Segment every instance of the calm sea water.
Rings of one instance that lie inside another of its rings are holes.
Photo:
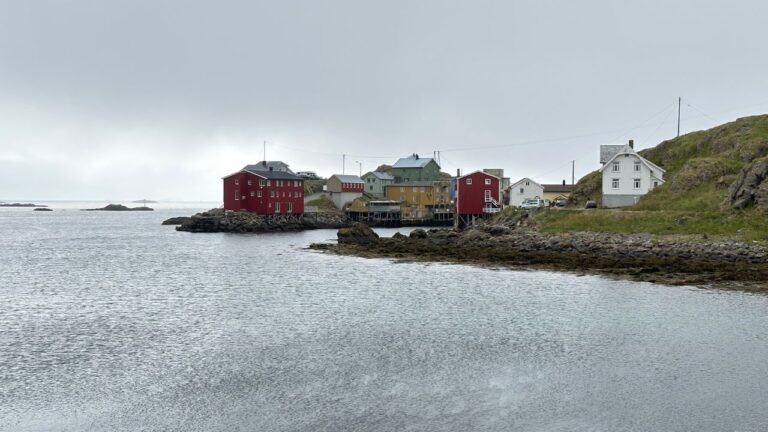
[[[192,204],[185,210],[164,209],[149,213],[89,213],[73,210],[81,206],[61,204],[50,214],[23,209],[0,209],[0,430],[7,431],[475,431],[768,431],[768,297],[746,293],[664,286],[548,272],[522,272],[451,265],[400,264],[385,260],[337,257],[306,250],[308,243],[335,238],[335,231],[256,235],[189,234],[159,224],[167,217],[193,213]]]

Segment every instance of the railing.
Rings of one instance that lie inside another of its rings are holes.
[[[483,208],[483,213],[491,213],[491,214],[500,212],[501,210],[501,208],[485,207],[487,208]]]

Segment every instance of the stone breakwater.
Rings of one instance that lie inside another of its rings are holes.
[[[612,234],[583,232],[560,234],[541,233],[532,228],[488,225],[462,231],[439,229],[424,230],[418,229],[406,236],[398,234],[390,238],[381,238],[363,224],[338,231],[338,244],[312,244],[311,248],[340,254],[425,261],[440,261],[497,265],[519,268],[539,268],[601,274],[614,274],[645,281],[678,284],[703,284],[728,281],[768,283],[768,248],[762,245],[730,240],[709,239],[702,236],[664,237],[647,234]]]
[[[182,222],[175,229],[181,231],[200,233],[215,233],[219,232],[232,233],[255,233],[289,231],[299,231],[313,229],[335,229],[350,226],[350,222],[341,214],[331,213],[313,213],[300,216],[276,215],[272,216],[260,215],[244,212],[226,212],[222,209],[214,209],[196,214],[187,219],[172,218],[163,223],[169,225],[173,222]]]

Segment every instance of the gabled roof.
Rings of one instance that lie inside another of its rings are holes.
[[[624,145],[622,149],[611,157],[599,170],[603,171],[619,156],[625,154],[633,155],[635,156],[652,171],[656,170],[664,173],[667,171],[662,168],[639,155],[633,148],[628,145]]]
[[[374,172],[369,172],[365,174],[364,174],[362,178],[366,178],[372,176],[377,178],[380,180],[394,180],[394,178],[392,175],[382,172],[376,171],[372,171]]]
[[[512,184],[508,187],[512,188],[516,187],[519,184],[526,180],[543,189],[543,186],[540,184],[527,177],[525,177]]]
[[[238,174],[244,173],[248,173],[265,179],[286,180],[299,180],[303,181],[305,180],[301,177],[289,172],[279,171],[253,171],[245,169],[241,169],[241,170],[222,177],[224,179],[231,177]]]
[[[498,180],[500,180],[500,178],[494,175],[481,170],[477,170],[459,177],[457,178],[460,179],[479,173],[489,177],[492,177]]]
[[[360,177],[353,175],[343,175],[335,174],[330,177],[333,177],[337,178],[340,182],[345,183],[364,183],[364,182]]]
[[[289,165],[281,161],[260,161],[259,163],[246,165],[243,169],[244,170],[252,172],[257,171],[270,171],[270,167],[274,171],[282,171],[286,172],[293,173],[289,168]]]
[[[401,158],[397,160],[393,166],[393,168],[422,168],[435,159],[431,158],[422,158],[415,155],[413,155],[406,158]]]
[[[542,188],[543,186],[544,192],[571,192],[573,189],[573,185],[568,184],[562,185],[564,184],[541,184]]]
[[[612,157],[623,149],[624,145],[600,145],[600,163],[603,164],[607,163]]]

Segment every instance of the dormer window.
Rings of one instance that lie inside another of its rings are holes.
[[[612,165],[612,172],[619,172],[620,170],[620,162],[613,162]]]

